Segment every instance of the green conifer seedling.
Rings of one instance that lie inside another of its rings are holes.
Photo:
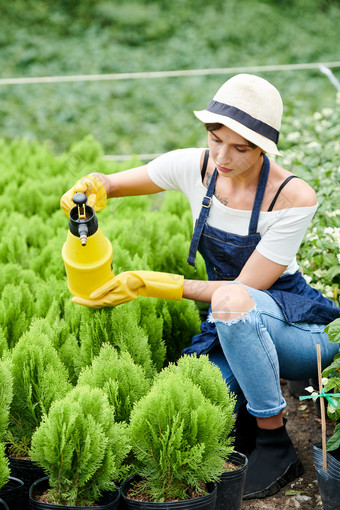
[[[31,458],[50,475],[50,503],[73,506],[90,505],[94,503],[105,490],[113,490],[115,486],[114,481],[120,478],[125,472],[124,461],[130,449],[125,425],[115,422],[112,409],[104,392],[99,389],[92,389],[88,386],[80,386],[75,388],[62,399],[53,403],[48,414],[34,434],[32,439]]]
[[[8,459],[5,454],[5,447],[4,443],[0,442],[0,490],[8,481],[8,479],[10,475],[9,463]]]
[[[88,385],[92,388],[102,388],[108,397],[110,403],[114,409],[116,421],[129,421],[131,411],[135,402],[147,393],[150,383],[146,377],[141,366],[134,363],[129,353],[124,351],[120,353],[112,346],[108,344],[104,344],[98,356],[93,361],[91,365],[83,370],[78,379],[78,385]]]
[[[226,428],[224,432],[225,437],[229,435],[234,425],[235,418],[234,414],[234,410],[236,402],[236,397],[229,389],[222,376],[220,369],[210,361],[208,355],[203,355],[199,357],[185,355],[178,360],[176,364],[172,363],[157,376],[157,380],[167,376],[168,372],[177,373],[191,381],[199,387],[205,397],[215,405],[221,408],[221,412],[225,413],[225,422]]]
[[[45,318],[39,318],[33,319],[30,328],[30,335],[39,337],[41,334],[46,335],[55,349],[59,357],[63,364],[67,369],[70,382],[74,385],[76,384],[81,367],[80,351],[78,343],[74,335],[70,333],[70,329],[66,321],[50,314]]]
[[[2,293],[0,303],[0,325],[1,323],[9,347],[12,349],[22,334],[26,331],[30,324],[34,311],[34,298],[28,287],[28,285],[22,282],[18,286],[14,285],[10,283],[5,286]]]
[[[13,396],[13,380],[10,361],[8,359],[4,360],[0,360],[0,442],[3,441],[8,427],[9,413],[12,400]]]
[[[36,332],[33,328],[22,336],[11,353],[13,380],[13,398],[10,411],[10,419],[8,432],[9,452],[21,456],[28,456],[32,436],[36,428],[40,424],[43,414],[47,413],[53,401],[64,396],[72,387],[68,380],[68,374],[67,370],[59,358],[57,351],[52,345],[46,334]]]
[[[226,415],[221,410],[205,397],[198,386],[180,374],[169,371],[154,384],[149,393],[136,404],[131,414],[130,427],[131,442],[135,458],[134,471],[144,479],[144,489],[153,502],[173,500],[189,498],[188,489],[200,491],[202,482],[210,482],[218,479],[222,472],[224,460],[232,449],[225,436],[226,424]]]
[[[80,351],[84,366],[89,365],[92,361],[94,357],[98,355],[101,347],[104,342],[108,342],[121,352],[128,352],[131,356],[134,362],[142,366],[147,377],[151,378],[155,375],[156,370],[152,362],[151,350],[146,333],[139,325],[136,315],[130,310],[128,306],[119,306],[111,309],[93,310],[85,310],[82,317],[79,334],[80,342]]]
[[[13,394],[12,387],[12,378],[10,362],[7,358],[7,360],[0,360],[0,489],[7,483],[10,472],[8,459],[5,455],[5,446],[3,442],[8,425],[9,413],[10,406]]]

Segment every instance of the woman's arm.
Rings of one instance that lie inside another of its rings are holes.
[[[256,249],[246,263],[238,277],[233,282],[239,282],[256,289],[268,289],[283,273],[287,266],[278,264],[261,255]],[[227,280],[211,281],[188,280],[184,280],[183,291],[183,297],[189,299],[205,302],[211,302],[212,295],[216,289],[227,282]]]
[[[160,192],[164,190],[155,184],[149,177],[146,164],[142,166],[108,175],[100,173],[93,173],[91,174],[101,181],[105,187],[107,198],[139,195],[151,194]]]

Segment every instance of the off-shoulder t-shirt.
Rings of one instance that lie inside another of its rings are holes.
[[[291,274],[298,270],[298,265],[296,259],[296,254],[310,222],[314,215],[318,204],[314,206],[282,209],[268,212],[264,210],[260,212],[257,231],[261,234],[261,239],[256,248],[258,252],[268,259],[282,265],[287,265],[284,274]],[[156,185],[165,190],[178,190],[183,192],[189,200],[194,224],[200,213],[202,200],[208,190],[202,185],[202,180],[200,164],[203,148],[189,148],[168,152],[148,163],[147,167],[149,176]],[[251,211],[235,209],[225,206],[214,196],[207,221],[208,225],[226,232],[242,235],[247,235],[251,215]]]

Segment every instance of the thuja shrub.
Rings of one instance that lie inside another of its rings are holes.
[[[4,332],[0,324],[0,358],[2,358],[4,354],[5,353],[6,353],[8,349],[8,345],[7,340],[5,336]]]
[[[148,342],[151,352],[152,361],[155,366],[157,371],[160,371],[164,365],[166,357],[166,346],[163,337],[163,328],[164,322],[163,317],[159,312],[157,301],[156,299],[146,298],[140,298],[129,303],[128,307],[129,311],[135,315],[137,323],[145,332],[147,334]]]
[[[49,503],[73,506],[92,505],[105,490],[113,490],[115,486],[114,481],[118,479],[125,474],[124,461],[130,449],[126,427],[120,423],[115,423],[114,416],[112,409],[104,392],[99,389],[92,389],[88,386],[80,386],[75,388],[62,399],[53,403],[48,414],[34,434],[32,439],[31,458],[49,474],[50,480]]]
[[[103,389],[108,398],[110,405],[113,407],[116,421],[129,421],[131,412],[134,405],[138,400],[146,394],[150,386],[150,381],[147,379],[141,366],[134,363],[131,356],[128,352],[121,352],[121,355],[112,345],[104,344],[98,356],[94,358],[91,365],[83,370],[80,375],[78,381],[78,386],[88,385],[92,388],[99,388]]]
[[[190,489],[202,492],[201,483],[216,480],[221,475],[223,463],[231,449],[225,436],[226,424],[226,416],[221,409],[205,397],[199,387],[180,374],[169,371],[153,385],[149,393],[136,404],[131,414],[130,429],[131,442],[135,460],[133,468],[143,479],[143,485],[135,490],[143,490],[151,501],[165,501],[175,499],[185,499],[190,497]]]
[[[10,474],[9,461],[7,456],[5,454],[5,446],[3,442],[0,442],[0,490],[8,481]]]
[[[5,455],[5,447],[3,441],[8,426],[8,422],[10,405],[13,396],[12,389],[12,377],[10,364],[9,360],[1,360],[0,363],[0,489],[7,483],[10,472],[8,459]]]
[[[47,413],[53,401],[64,396],[72,387],[68,379],[68,374],[67,370],[61,361],[56,350],[52,345],[47,335],[38,332],[33,328],[22,336],[10,354],[12,363],[13,385],[13,399],[11,405],[8,433],[9,453],[21,456],[28,456],[32,436],[36,428],[40,423],[43,415]]]
[[[62,316],[65,299],[70,299],[70,294],[68,290],[66,281],[63,277],[62,279],[55,277],[57,276],[53,274],[46,277],[46,279],[43,277],[37,276],[32,288],[32,292],[34,296],[34,315],[38,317],[46,317],[50,312],[51,306],[55,312],[54,316]]]
[[[89,310],[83,309],[79,333],[80,349],[83,365],[86,366],[90,364],[94,357],[98,355],[101,347],[104,342],[108,342],[120,352],[128,352],[131,356],[134,362],[143,367],[145,373],[147,377],[152,378],[156,374],[156,369],[152,361],[151,349],[148,341],[148,337],[143,328],[139,325],[135,315],[128,305],[120,306],[111,309]]]
[[[28,328],[31,322],[34,312],[34,298],[26,283],[21,282],[17,285],[15,285],[8,283],[4,288],[1,295],[0,306],[0,323],[7,341],[8,347],[12,349],[20,337]]]
[[[166,362],[175,362],[181,355],[182,349],[190,345],[194,335],[200,333],[200,326],[201,322],[198,309],[193,301],[183,299],[182,302],[166,300],[157,300],[157,306],[159,313],[163,318],[163,338],[166,345]]]
[[[9,414],[10,406],[12,401],[13,395],[13,381],[11,365],[9,359],[0,361],[0,442],[3,441],[8,426]]]
[[[2,292],[5,286],[9,283],[14,285],[18,285],[22,282],[26,283],[30,291],[32,292],[37,279],[37,275],[33,271],[28,269],[24,269],[20,264],[16,263],[0,263],[0,292]]]
[[[230,433],[234,424],[234,409],[236,402],[236,397],[229,389],[222,376],[220,369],[210,361],[208,356],[204,355],[199,357],[185,355],[179,359],[177,363],[172,363],[160,373],[156,378],[161,379],[167,377],[169,372],[176,373],[189,380],[199,387],[205,397],[215,405],[221,408],[221,412],[225,413],[225,422],[226,428],[224,432],[227,437]]]
[[[60,359],[65,367],[68,371],[68,377],[71,383],[75,385],[77,381],[82,365],[79,345],[75,336],[71,333],[68,325],[65,320],[60,318],[57,313],[53,313],[53,309],[50,314],[49,312],[46,318],[34,318],[30,327],[30,335],[38,337],[42,335],[47,336],[50,342],[55,349]]]

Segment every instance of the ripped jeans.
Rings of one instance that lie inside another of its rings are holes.
[[[223,376],[231,391],[237,395],[236,411],[246,400],[248,410],[253,416],[265,418],[277,415],[286,405],[280,386],[280,377],[289,380],[299,380],[311,378],[317,378],[317,362],[316,345],[320,344],[323,368],[327,367],[332,361],[334,356],[339,350],[339,345],[330,342],[327,335],[324,331],[325,325],[304,323],[300,322],[290,326],[285,321],[281,310],[272,297],[266,293],[238,283],[232,285],[241,285],[247,290],[253,301],[253,308],[249,311],[230,320],[218,319],[220,312],[223,317],[223,312],[213,311],[207,320],[215,322],[220,344],[209,352],[209,359],[220,368]]]

